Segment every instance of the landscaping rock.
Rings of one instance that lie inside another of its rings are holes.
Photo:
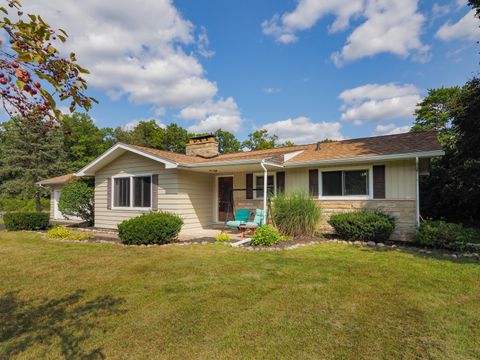
[[[377,243],[376,245],[379,247],[385,247],[385,244],[383,243]]]
[[[372,247],[376,245],[377,244],[373,241],[369,241],[368,240],[367,245]]]

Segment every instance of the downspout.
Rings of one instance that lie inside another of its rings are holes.
[[[420,208],[419,189],[419,159],[418,157],[414,158],[416,159],[416,227],[418,228],[420,225]]]
[[[263,188],[264,186],[263,192],[264,190],[263,199],[263,224],[266,224],[267,220],[267,197],[268,191],[267,187],[268,183],[268,171],[265,165],[265,159],[262,159],[260,164],[264,171],[264,181]]]

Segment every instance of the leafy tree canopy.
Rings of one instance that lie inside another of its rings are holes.
[[[461,92],[460,87],[442,88],[444,87],[436,89],[429,89],[428,94],[418,105],[418,107],[415,111],[416,118],[411,131],[416,131],[435,130],[439,132],[439,139],[442,144],[445,145],[450,141],[453,135],[452,126],[453,117],[452,110]]]
[[[246,148],[250,150],[258,150],[271,149],[277,147],[278,135],[269,135],[267,129],[262,129],[253,132],[248,135],[248,139],[242,143],[242,147]]]

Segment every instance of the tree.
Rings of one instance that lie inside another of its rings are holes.
[[[240,142],[233,133],[219,129],[214,132],[214,134],[216,139],[219,144],[219,151],[221,154],[232,153],[237,152],[241,150],[241,144]]]
[[[286,141],[279,146],[282,147],[291,147],[295,146],[294,142],[293,142],[289,140]]]
[[[61,127],[64,137],[64,148],[66,156],[67,166],[68,171],[73,172],[77,171],[92,161],[102,153],[107,150],[110,144],[106,140],[106,133],[95,125],[92,118],[88,114],[82,113],[74,113],[70,115],[64,115],[63,121]]]
[[[165,129],[165,131],[161,149],[174,152],[185,153],[186,144],[188,143],[190,136],[187,130],[178,125],[174,123],[170,123]]]
[[[70,110],[73,111],[78,106],[88,110],[96,100],[85,95],[87,84],[82,75],[89,72],[76,63],[75,54],[71,53],[68,57],[63,57],[54,45],[58,41],[64,43],[67,39],[67,34],[61,29],[55,31],[39,16],[30,14],[24,18],[20,0],[6,0],[9,7],[0,6],[0,10],[6,15],[0,22],[0,28],[5,31],[3,38],[9,39],[8,45],[1,39],[0,60],[0,96],[5,110],[11,115],[29,116],[33,112],[40,112],[52,122],[56,118],[61,118],[61,113],[56,107],[56,102],[51,94],[56,93],[61,101],[70,101]],[[12,10],[16,10],[16,20],[11,19],[15,16],[9,12],[8,7]],[[42,82],[48,85],[48,90],[42,86]],[[41,124],[45,125],[49,122],[42,119]],[[37,115],[35,119],[41,119]]]
[[[79,179],[73,179],[68,182],[62,190],[58,206],[60,211],[67,216],[74,216],[79,217],[85,221],[90,225],[94,225],[94,188],[89,180]]]
[[[461,222],[471,225],[480,226],[480,175],[480,123],[477,118],[480,111],[480,82],[479,78],[474,78],[461,88],[451,101],[447,99],[449,105],[441,108],[446,112],[436,112],[437,117],[432,116],[424,126],[435,124],[434,129],[438,130],[440,134],[445,156],[434,160],[431,165],[430,176],[421,178],[420,186],[421,210],[423,216],[451,221]],[[428,113],[429,105],[433,103],[435,99],[428,99],[429,95],[421,104],[419,114]],[[439,94],[432,92],[432,97]]]
[[[40,199],[44,190],[35,185],[40,180],[64,174],[65,166],[62,134],[52,126],[39,120],[42,114],[37,113],[24,117],[18,117],[2,124],[3,149],[9,151],[2,151],[3,155],[1,159],[0,174],[0,193],[10,196],[20,196],[26,199],[34,197],[37,210],[42,211]]]
[[[245,147],[250,150],[258,150],[271,149],[277,146],[278,135],[269,135],[267,129],[261,129],[249,134],[247,139],[242,143],[242,147]]]
[[[460,87],[442,88],[444,87],[436,89],[428,89],[428,95],[416,106],[418,106],[415,112],[416,118],[411,131],[415,131],[436,130],[439,134],[439,141],[444,145],[448,144],[453,135],[452,122],[453,118],[452,109],[455,105],[457,99],[461,92]]]

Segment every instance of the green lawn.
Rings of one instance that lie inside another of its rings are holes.
[[[385,251],[335,244],[316,245],[283,252],[251,252],[222,245],[199,245],[164,247],[122,247],[117,245],[65,243],[42,240],[40,235],[28,233],[9,233],[2,231],[0,235],[0,358],[86,358],[145,359],[149,358],[208,359],[240,358],[347,359],[471,359],[480,358],[480,264],[426,257],[396,251]]]

